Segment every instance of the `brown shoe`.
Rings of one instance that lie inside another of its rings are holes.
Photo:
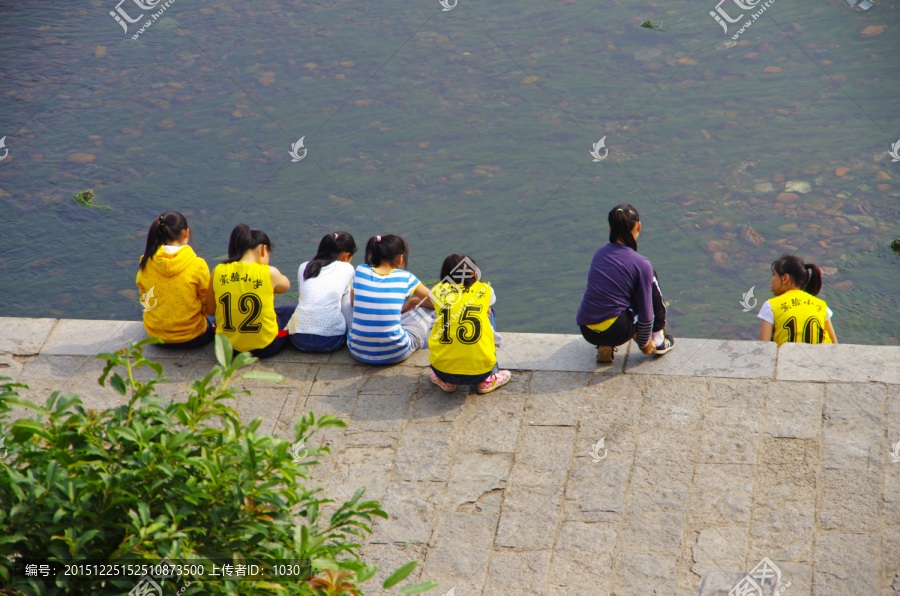
[[[617,352],[617,348],[609,346],[598,346],[598,351],[596,361],[600,363],[612,363],[614,359],[614,353]]]

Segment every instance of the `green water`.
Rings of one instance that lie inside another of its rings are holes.
[[[752,339],[758,336],[757,312],[743,312],[739,300],[752,285],[760,302],[770,297],[768,263],[785,251],[834,269],[820,295],[833,308],[839,341],[897,344],[900,258],[887,245],[900,235],[900,167],[886,153],[900,137],[900,49],[896,3],[884,3],[857,15],[842,1],[772,4],[734,46],[708,13],[716,2],[461,1],[447,12],[436,1],[252,2],[177,0],[135,41],[108,14],[115,2],[95,0],[77,5],[54,1],[0,8],[4,52],[0,67],[0,131],[10,155],[0,163],[3,234],[0,238],[0,316],[138,319],[142,316],[134,279],[150,221],[169,208],[187,214],[195,237],[192,246],[212,265],[225,254],[230,229],[240,221],[268,232],[275,245],[272,262],[296,282],[296,266],[311,257],[322,235],[339,229],[353,233],[361,250],[370,235],[399,232],[411,244],[411,270],[422,279],[437,279],[442,258],[453,251],[471,254],[496,290],[499,328],[508,331],[578,333],[574,320],[593,252],[607,241],[606,214],[618,201],[636,205],[644,224],[639,249],[653,262],[670,309],[670,327],[676,336]],[[807,182],[811,188],[789,204],[775,201],[787,181]],[[744,244],[736,235],[748,223],[768,241],[758,248]],[[588,151],[603,135],[610,156],[595,164]],[[73,193],[93,188],[95,210],[75,203]],[[303,136],[307,157],[293,164],[287,151]],[[130,0],[121,6],[134,18],[143,12]],[[666,26],[662,31],[638,27],[646,19]],[[869,26],[884,26],[876,36],[860,36]]]

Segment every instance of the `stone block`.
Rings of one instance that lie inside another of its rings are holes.
[[[427,548],[418,544],[391,544],[371,543],[364,546],[361,553],[361,558],[369,565],[374,565],[378,567],[378,571],[375,575],[366,585],[370,587],[377,585],[381,586],[386,579],[395,571],[412,560],[419,564],[408,577],[393,589],[398,590],[408,585],[427,581],[423,574],[423,566],[427,552]]]
[[[763,423],[765,411],[760,409],[749,409],[729,407],[707,408],[704,416],[700,440],[699,463],[753,464],[757,462],[760,428]]]
[[[350,420],[347,420],[348,427],[344,434],[352,434],[369,431],[386,432],[398,432],[401,428],[409,406],[410,394],[402,392],[383,394],[359,394]]]
[[[702,525],[711,524],[721,526],[748,526],[750,522],[750,513],[754,487],[754,465],[741,465],[701,464],[696,466],[692,489],[692,504],[690,510],[691,523]]]
[[[457,453],[452,468],[443,507],[448,511],[456,512],[462,509],[499,514],[499,499],[484,499],[492,494],[501,492],[506,486],[512,462],[512,456],[508,454],[468,453]],[[496,506],[496,510],[491,509]]]
[[[777,350],[774,342],[676,338],[675,348],[670,352],[661,356],[653,355],[644,355],[633,341],[630,342],[629,354],[625,370],[629,374],[696,376],[728,378],[770,378],[774,376]]]
[[[339,452],[333,451],[334,455],[329,458],[333,463],[333,475],[331,479],[335,484],[341,487],[346,494],[353,495],[358,488],[366,487],[365,500],[381,499],[388,483],[388,476],[393,468],[394,450],[387,448],[359,448],[354,447],[344,449]]]
[[[523,415],[524,401],[517,397],[507,396],[495,393],[469,396],[463,410],[463,414],[454,423],[459,430],[458,443],[460,449],[464,451],[503,452],[511,453],[515,451],[517,438]]]
[[[843,382],[857,383],[862,382],[879,382],[895,385],[900,384],[900,346],[874,346],[847,344],[828,344],[814,345],[799,343],[781,345],[778,356],[777,380],[792,381],[805,381],[822,383]]]
[[[646,429],[651,428],[674,430],[686,430],[699,431],[707,392],[708,380],[701,378],[670,378],[662,379],[657,377],[648,379],[648,387],[642,413],[641,426]]]
[[[369,542],[405,542],[430,545],[433,532],[439,520],[439,511],[437,506],[442,500],[445,484],[436,482],[416,482],[396,481],[388,484],[381,502],[382,508],[389,516],[389,520],[380,520]]]
[[[746,555],[746,548],[748,532],[748,527],[718,527],[712,526],[700,530],[691,549],[693,564],[691,568],[692,573],[699,578],[705,578],[713,572],[721,570],[739,570],[743,568]],[[730,590],[740,578],[728,577],[735,580],[726,589]]]
[[[28,318],[0,317],[0,353],[14,354],[23,356],[38,354],[57,322],[57,319],[49,318]]]
[[[843,532],[875,532],[879,525],[879,509],[882,475],[878,470],[849,470],[825,469],[822,476],[822,491],[817,510],[819,523],[824,530],[833,530]]]
[[[518,552],[511,552],[502,550],[494,552],[490,562],[484,594],[501,594],[505,596],[537,596],[543,594],[543,586],[551,559],[551,551],[547,550]]]
[[[260,433],[274,433],[278,422],[286,406],[293,412],[293,404],[287,404],[291,390],[284,388],[253,388],[251,394],[241,393],[235,393],[235,403],[224,402],[237,410],[245,424],[257,418],[262,418],[263,422],[259,428]]]
[[[94,355],[104,352],[113,352],[134,342],[147,337],[142,322],[95,320],[86,320],[64,319],[56,324],[41,349],[41,354],[50,355]],[[156,358],[162,355],[153,354]],[[146,354],[150,356],[150,349]]]
[[[429,554],[424,576],[445,586],[458,585],[480,577],[480,583],[483,583],[492,549],[492,544],[498,521],[498,515],[481,515],[465,513],[449,512],[441,516],[440,525],[435,533],[434,544]]]
[[[667,430],[651,430],[643,433],[637,438],[631,481],[632,486],[648,490],[652,490],[664,488],[669,489],[688,490],[693,479],[695,464],[684,455],[693,453],[695,443],[699,438],[697,433]]]
[[[425,422],[445,422],[455,420],[461,416],[467,397],[467,392],[458,389],[455,393],[446,393],[432,383],[428,382],[418,392],[414,400],[410,421],[414,423]]]
[[[557,525],[560,519],[560,508],[563,497],[562,487],[510,487],[505,490],[505,496],[495,543],[498,547],[508,547],[531,550],[538,550],[552,548]]]
[[[603,461],[595,462],[589,457],[578,458],[577,464],[571,469],[566,486],[565,499],[565,520],[570,521],[594,522],[605,521],[618,521],[622,515],[631,462],[631,454],[612,451]]]
[[[559,593],[571,594],[581,589],[592,588],[595,595],[598,591],[611,589],[612,571],[612,557],[616,544],[616,525],[609,523],[587,523],[573,521],[562,523],[554,551],[547,582],[549,586],[559,589]]]
[[[820,534],[816,539],[813,579],[813,591],[816,596],[859,596],[865,594],[878,594],[879,574],[878,566],[880,541],[875,536],[855,534]]]
[[[676,590],[677,575],[676,566],[676,555],[662,555],[643,553],[619,552],[616,557],[614,573],[615,596],[657,596],[674,594]]]
[[[32,358],[26,357],[17,357],[10,353],[0,353],[0,377],[6,377],[10,379],[10,382],[16,382],[26,362]]]
[[[373,368],[360,389],[360,393],[373,393],[377,394],[402,393],[408,396],[413,394],[419,386],[420,380],[428,380],[424,372],[420,369],[412,367],[390,366],[391,367]]]
[[[624,516],[619,537],[619,549],[624,552],[677,554],[681,549],[683,530],[689,494],[687,490],[675,490],[661,489],[650,491],[638,488],[633,490],[626,500]]]
[[[573,454],[573,442],[575,435],[575,429],[571,427],[526,427],[522,429],[516,452],[516,457],[510,480],[511,484],[522,486],[561,486],[565,484]]]
[[[499,366],[504,369],[542,371],[596,372],[608,374],[617,374],[622,373],[628,346],[620,346],[613,363],[596,363],[596,348],[587,342],[579,335],[540,334],[528,333],[503,333],[504,341],[501,347],[497,349],[497,357]]]
[[[395,460],[395,477],[402,480],[429,481],[446,481],[449,477],[452,458],[451,447],[453,443],[454,429],[451,423],[427,423],[410,425],[403,429]]]
[[[335,365],[330,364],[318,368],[314,384],[310,390],[310,395],[325,395],[347,397],[355,397],[366,378],[369,371],[368,368],[355,366]]]
[[[530,393],[525,408],[525,420],[527,425],[548,426],[575,426],[580,416],[579,412],[586,393],[585,389],[590,378],[587,373],[550,372],[541,371],[533,374],[530,386]]]
[[[750,409],[764,409],[769,380],[761,379],[752,379],[748,380],[738,379],[725,379],[715,378],[710,381],[707,404],[710,407]]]
[[[809,383],[789,383],[778,382],[770,384],[766,400],[767,420],[765,432],[773,437],[801,439],[817,439],[821,436],[824,396],[824,385]]]
[[[301,390],[305,397],[308,393],[318,372],[318,366],[305,363],[274,361],[267,359],[256,362],[240,371],[239,376],[251,371],[274,373],[282,376],[284,381],[280,383],[254,379],[241,380],[240,383],[244,388],[265,387],[273,388],[278,387]]]

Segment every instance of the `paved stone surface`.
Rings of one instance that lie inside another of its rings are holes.
[[[579,337],[505,333],[500,364],[514,369],[513,382],[492,394],[444,393],[427,380],[428,353],[420,352],[400,365],[379,368],[360,365],[344,350],[331,354],[306,354],[290,349],[252,367],[284,375],[286,384],[249,380],[238,383],[252,394],[240,396],[235,406],[242,416],[263,418],[262,430],[292,441],[293,420],[308,411],[338,416],[348,423],[347,429],[331,429],[310,440],[333,451],[312,469],[311,483],[341,502],[363,486],[392,517],[379,523],[363,547],[366,560],[382,566],[377,581],[408,560],[421,563],[410,580],[440,582],[436,596],[455,588],[455,596],[567,596],[686,595],[724,596],[765,556],[780,568],[786,596],[837,595],[896,596],[900,591],[900,465],[891,461],[891,444],[900,440],[900,349],[860,346],[788,346],[777,353],[771,344],[680,339],[673,353],[647,358],[634,349],[617,354],[614,365],[597,366],[593,348]],[[144,335],[140,322],[5,320],[0,330],[0,374],[30,385],[21,395],[42,403],[53,389],[80,393],[89,409],[110,407],[121,397],[96,383],[103,365],[94,354],[115,350]],[[169,381],[159,386],[164,398],[186,400],[190,382],[206,373],[215,361],[211,346],[183,353],[148,347],[147,354],[163,363]],[[817,368],[797,364],[813,355]]]

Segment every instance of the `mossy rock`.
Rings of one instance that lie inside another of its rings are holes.
[[[92,203],[95,197],[93,189],[89,189],[78,193],[73,196],[75,202],[80,205],[87,207],[96,209],[111,210],[111,207],[107,206],[95,205]]]

